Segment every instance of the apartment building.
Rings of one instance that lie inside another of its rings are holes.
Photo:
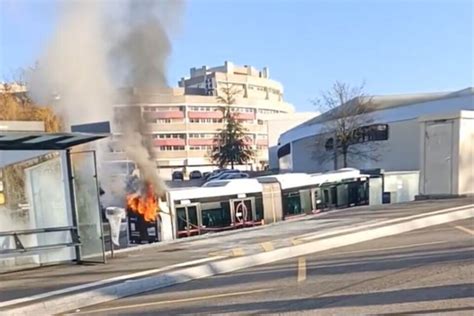
[[[255,159],[247,165],[237,167],[246,170],[256,170],[265,168],[268,164],[268,121],[278,115],[288,115],[294,112],[293,106],[283,100],[283,87],[280,83],[269,78],[269,71],[266,67],[261,71],[249,66],[238,66],[226,61],[223,66],[211,68],[204,66],[197,69],[192,67],[189,78],[182,78],[179,83],[179,87],[166,89],[131,88],[123,91],[116,108],[117,112],[124,107],[133,106],[140,110],[147,124],[147,131],[152,139],[154,147],[156,151],[157,163],[164,178],[168,178],[173,171],[179,170],[187,174],[193,170],[208,171],[215,168],[209,157],[218,130],[223,127],[223,117],[220,107],[224,105],[218,102],[218,96],[222,94],[222,87],[231,85],[234,90],[238,92],[232,109],[247,130],[248,138],[251,145],[256,151]],[[127,158],[120,148],[114,147],[113,160],[126,162]]]

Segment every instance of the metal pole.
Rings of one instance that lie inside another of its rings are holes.
[[[110,221],[109,223],[109,234],[110,244],[111,254],[111,258],[114,258],[114,244],[112,238],[112,231]]]
[[[80,241],[80,235],[78,225],[78,218],[76,205],[75,200],[74,176],[72,168],[71,154],[70,149],[66,149],[65,154],[67,174],[67,183],[69,192],[71,209],[73,226],[75,227],[78,236]],[[76,260],[79,264],[82,262],[80,245],[75,245]]]

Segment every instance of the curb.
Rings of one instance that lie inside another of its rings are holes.
[[[370,230],[359,231],[336,236],[261,253],[214,262],[207,263],[201,265],[134,280],[130,280],[81,293],[72,294],[7,310],[1,311],[2,315],[31,315],[60,313],[121,298],[170,286],[194,280],[265,264],[324,251],[384,237],[391,236],[414,230],[474,217],[474,208],[471,204],[464,209],[452,211],[448,213],[439,211],[435,215],[418,218],[412,220],[381,227],[374,228]]]

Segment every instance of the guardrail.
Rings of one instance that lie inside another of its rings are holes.
[[[32,251],[47,250],[66,247],[71,247],[81,245],[79,237],[77,233],[77,228],[73,226],[66,226],[62,227],[44,228],[38,229],[20,230],[14,231],[0,232],[0,237],[6,237],[13,236],[15,243],[15,248],[0,249],[0,254],[21,253]],[[28,235],[46,233],[50,233],[53,232],[70,232],[71,236],[71,242],[60,243],[27,247],[24,246],[19,237],[19,236],[24,235]]]

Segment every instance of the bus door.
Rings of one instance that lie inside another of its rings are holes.
[[[200,234],[200,227],[202,226],[202,222],[199,205],[196,203],[192,204],[180,205],[175,206],[176,211],[177,225],[177,233],[178,237],[186,237],[194,235]]]
[[[253,226],[256,219],[255,204],[255,198],[240,198],[238,199],[234,199],[230,200],[232,218],[234,226],[238,227]]]

